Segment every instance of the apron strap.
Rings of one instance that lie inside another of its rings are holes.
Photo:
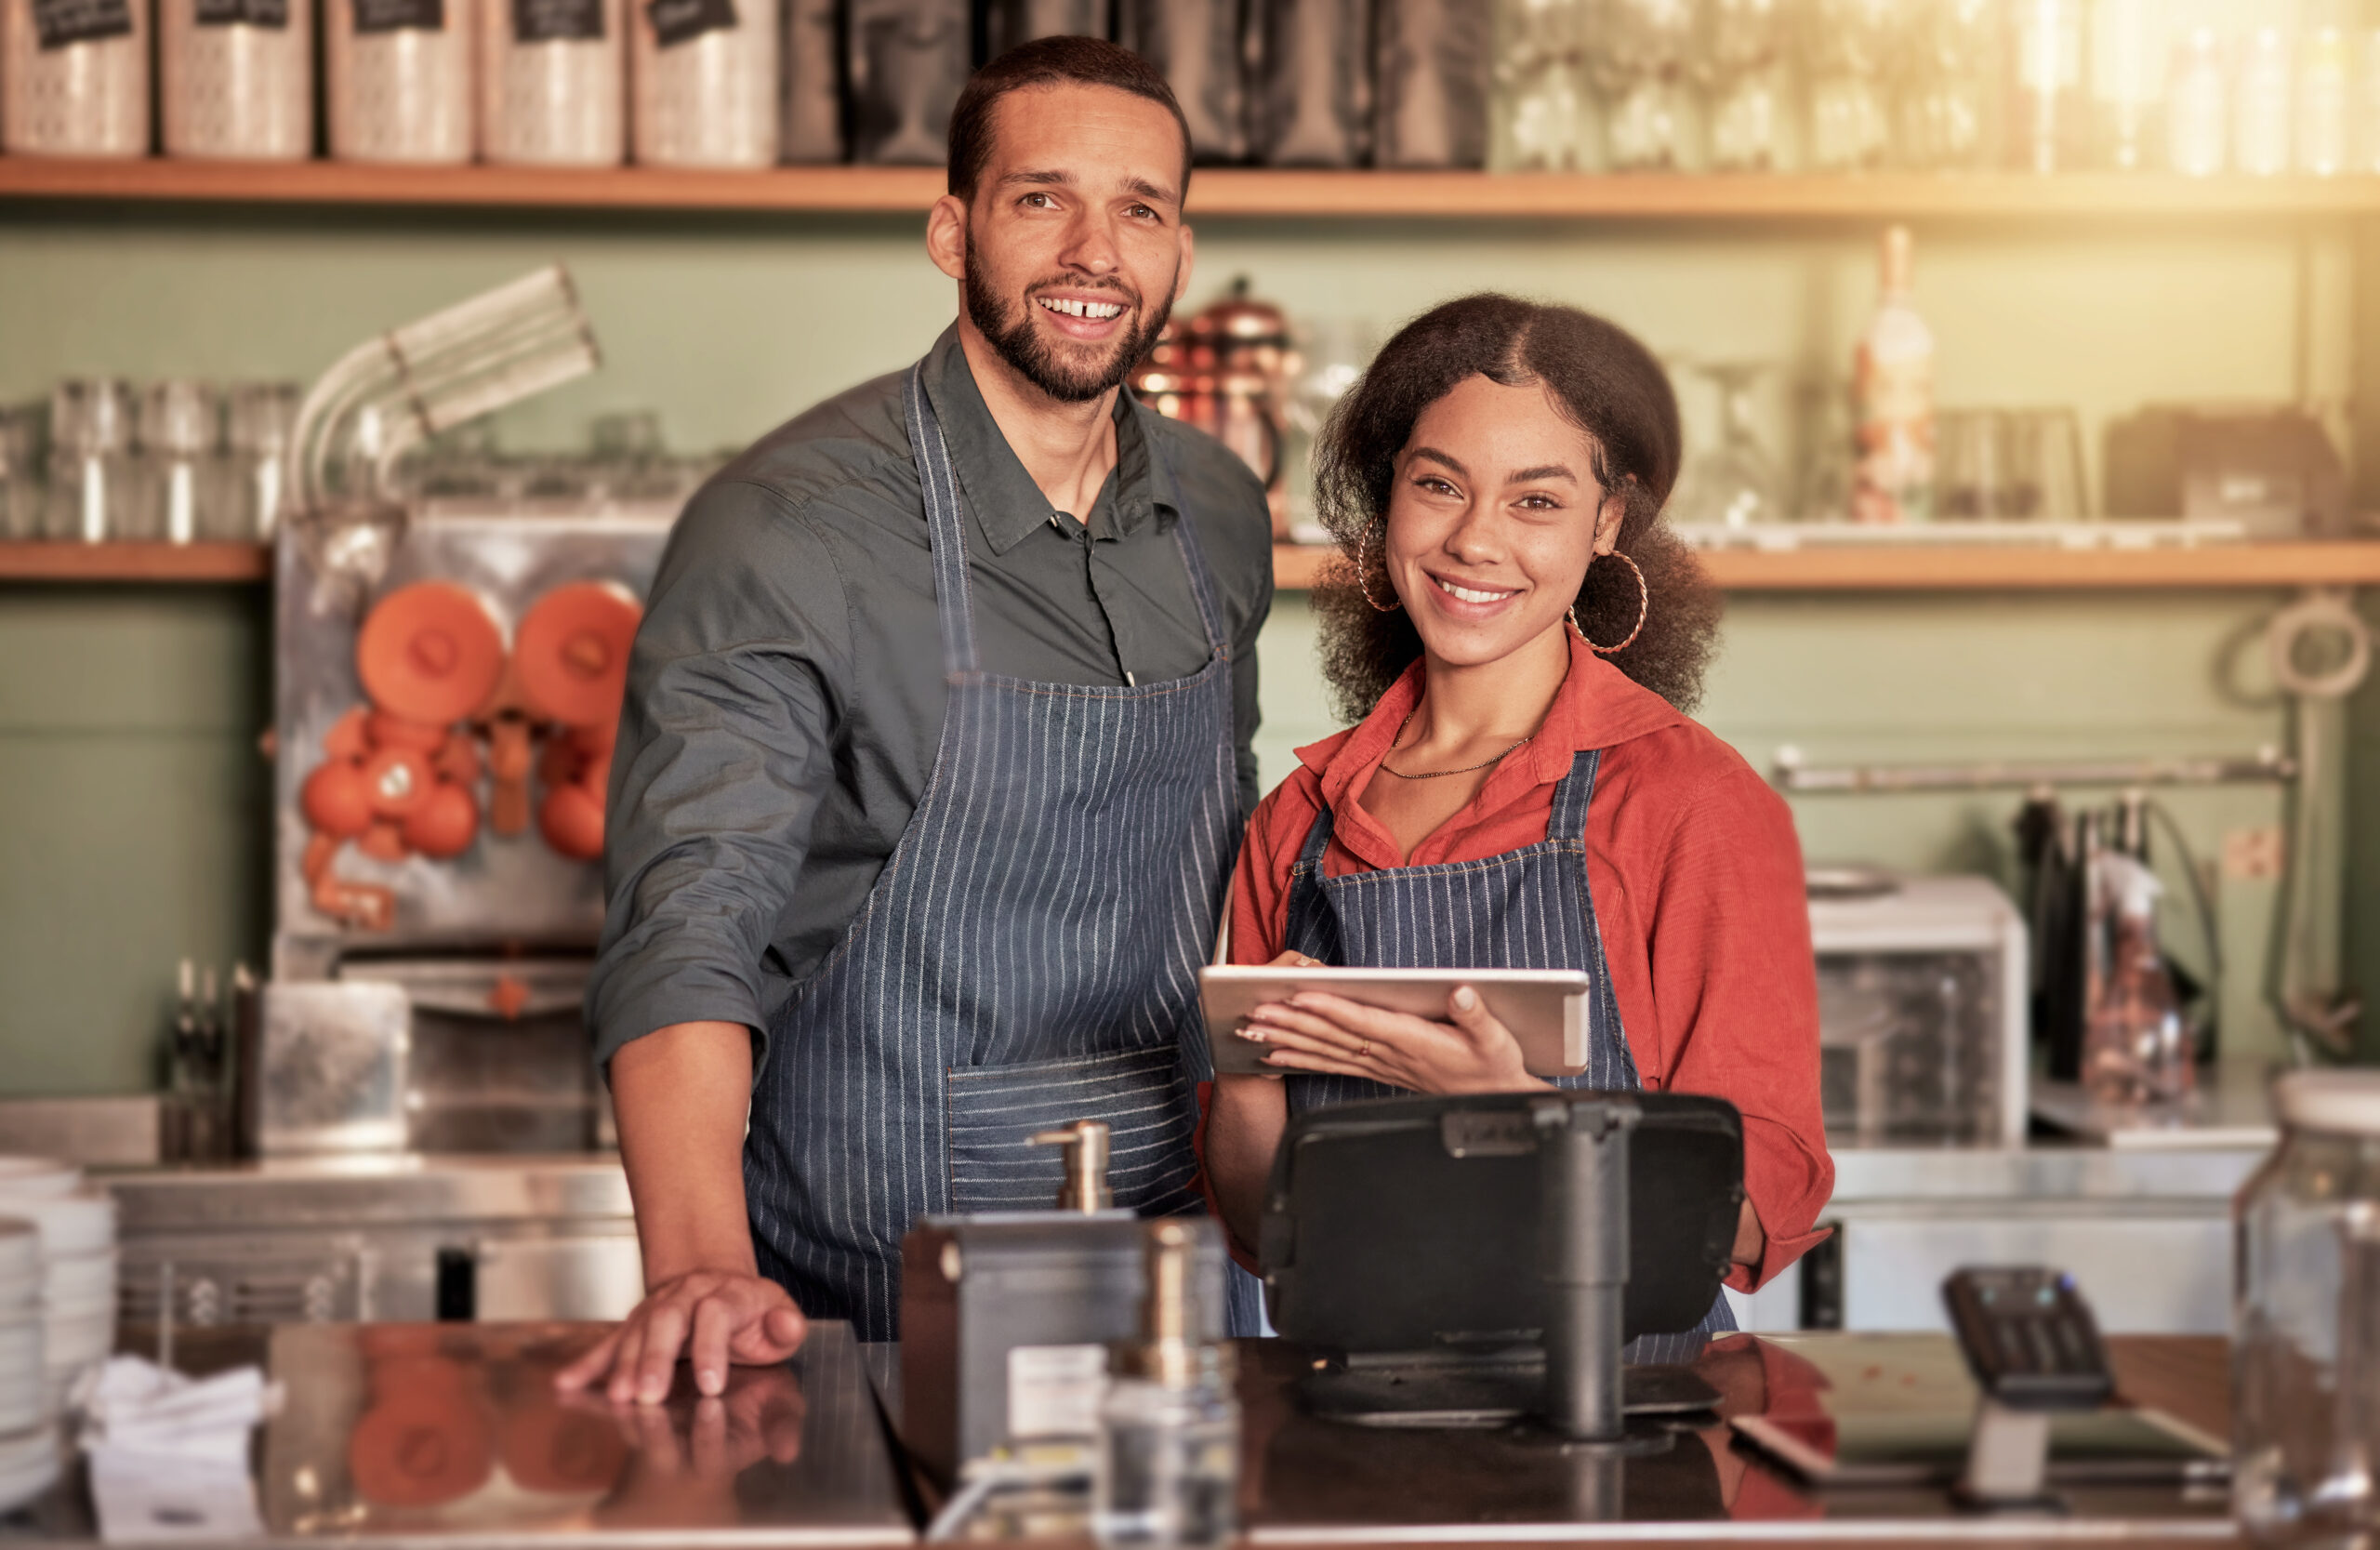
[[[905,386],[905,418],[922,487],[946,673],[953,677],[974,674],[978,665],[968,580],[963,505],[945,442],[922,381],[923,360],[911,366]]]
[[[1230,648],[1222,625],[1220,610],[1214,596],[1210,576],[1194,523],[1187,511],[1177,510],[1174,523],[1174,537],[1188,576],[1194,600],[1213,656],[1229,659]]]
[[[1600,749],[1584,749],[1576,753],[1570,771],[1557,783],[1554,796],[1547,834],[1549,842],[1574,843],[1581,839],[1599,766]]]

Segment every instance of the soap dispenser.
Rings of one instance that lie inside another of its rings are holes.
[[[1093,1532],[1102,1544],[1160,1547],[1223,1545],[1236,1526],[1240,1421],[1229,1346],[1194,1335],[1192,1315],[1195,1240],[1190,1225],[1174,1218],[1146,1226],[1145,1287],[1140,1339],[1121,1346],[1101,1415],[1093,1480]]]

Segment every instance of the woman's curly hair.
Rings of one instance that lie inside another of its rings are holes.
[[[1366,538],[1386,515],[1396,463],[1423,411],[1474,374],[1504,386],[1543,383],[1559,412],[1591,439],[1594,477],[1625,505],[1616,547],[1642,570],[1648,597],[1642,631],[1611,660],[1633,680],[1686,711],[1695,707],[1716,637],[1721,599],[1688,549],[1659,519],[1678,472],[1682,435],[1675,400],[1664,370],[1640,342],[1618,325],[1578,309],[1485,292],[1445,303],[1415,319],[1393,337],[1332,413],[1315,447],[1315,487],[1318,514],[1342,550],[1316,585],[1314,602],[1321,621],[1321,665],[1342,716],[1360,721],[1422,650],[1408,613],[1376,611],[1364,594],[1390,595],[1383,544]],[[1637,620],[1640,594],[1627,566],[1606,560],[1590,564],[1577,601],[1578,617],[1590,641],[1623,639]]]

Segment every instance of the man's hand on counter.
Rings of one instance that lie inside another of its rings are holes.
[[[609,1374],[606,1396],[615,1403],[659,1404],[668,1396],[681,1352],[691,1359],[698,1393],[717,1397],[726,1388],[730,1365],[774,1366],[787,1361],[800,1345],[807,1323],[783,1286],[751,1272],[696,1270],[675,1277],[653,1289],[617,1329],[555,1377],[556,1386],[567,1392],[589,1387]]]
[[[742,1147],[753,1070],[751,1032],[737,1023],[700,1022],[674,1025],[628,1042],[612,1057],[610,1074],[624,1168],[634,1202],[648,1292],[619,1328],[556,1377],[562,1390],[584,1389],[609,1376],[605,1393],[615,1402],[659,1403],[668,1397],[681,1354],[691,1357],[696,1391],[714,1398],[726,1390],[731,1364],[780,1365],[798,1349],[807,1328],[800,1311],[784,1288],[758,1274],[743,1187]]]

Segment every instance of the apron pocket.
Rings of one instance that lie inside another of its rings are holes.
[[[1196,1099],[1182,1071],[1178,1051],[1162,1048],[1026,1064],[950,1069],[945,1080],[951,1211],[960,1212],[1053,1210],[1064,1181],[1060,1148],[1028,1145],[1030,1134],[1078,1119],[1104,1119],[1112,1129],[1108,1179],[1117,1205],[1148,1216],[1200,1211],[1193,1142],[1197,1117]]]

